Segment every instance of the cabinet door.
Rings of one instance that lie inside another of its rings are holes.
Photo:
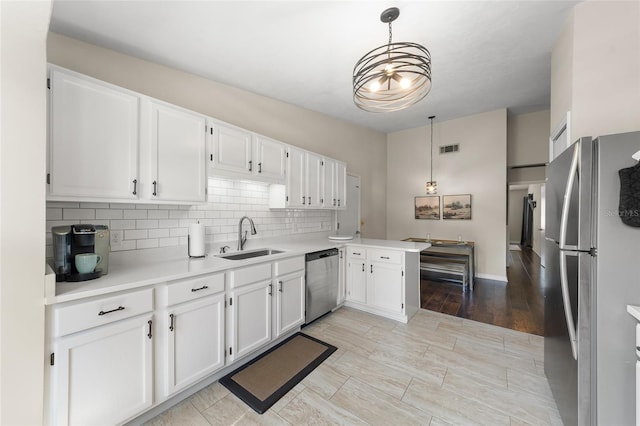
[[[346,300],[361,303],[367,303],[366,284],[366,280],[367,274],[365,269],[367,263],[363,260],[353,259],[348,259],[346,288],[347,289]]]
[[[323,181],[322,180],[322,157],[307,151],[305,164],[306,168],[306,185],[307,207],[321,207],[322,192],[321,191]]]
[[[303,324],[305,319],[305,279],[304,272],[300,273],[294,274],[276,279],[276,337],[277,337]]]
[[[338,283],[339,283],[338,289],[337,304],[340,305],[344,303],[346,295],[346,248],[339,248],[339,279]]]
[[[273,285],[270,280],[260,283],[248,285],[237,288],[230,292],[228,326],[228,337],[230,362],[253,351],[271,340],[271,312]]]
[[[336,176],[334,180],[335,186],[334,192],[337,200],[337,207],[340,209],[346,209],[347,202],[346,191],[346,163],[336,162],[335,172]]]
[[[250,175],[253,173],[252,148],[252,134],[248,131],[218,123],[214,123],[211,130],[212,136],[212,151],[209,158],[211,166],[214,170],[218,170],[232,172],[242,175]]]
[[[286,145],[282,143],[260,136],[256,136],[255,140],[256,144],[255,167],[255,171],[259,177],[280,182],[284,182],[285,177],[286,157]]]
[[[371,262],[369,268],[367,282],[367,304],[374,307],[384,309],[388,311],[399,313],[403,313],[403,304],[402,299],[403,293],[403,287],[402,266],[384,263]]]
[[[288,147],[287,164],[286,187],[286,202],[288,207],[301,207],[306,204],[305,181],[305,152],[296,148]]]
[[[209,374],[223,367],[224,363],[224,293],[179,306],[168,311],[169,321],[167,344],[168,370],[167,395],[171,395]]]
[[[150,194],[149,198],[161,201],[180,201],[205,202],[206,175],[205,170],[205,137],[206,122],[204,117],[178,108],[151,102],[151,153],[150,157],[151,167],[151,175],[146,187]]]
[[[60,199],[60,197],[85,197],[128,200],[137,199],[137,189],[133,182],[138,180],[138,151],[140,118],[139,105],[139,96],[99,81],[52,68],[51,73],[49,156],[49,170],[50,176],[49,195],[51,199]]]
[[[55,391],[54,424],[86,425],[97,424],[119,424],[136,415],[152,405],[153,375],[152,332],[152,315],[145,315],[134,319],[124,320],[58,339],[54,345],[55,363],[54,362]]]
[[[337,175],[336,172],[336,161],[334,160],[325,158],[323,161],[323,169],[322,176],[323,174],[322,195],[321,202],[323,207],[328,208],[335,208],[337,205],[337,201],[334,189],[336,185],[334,182]]]

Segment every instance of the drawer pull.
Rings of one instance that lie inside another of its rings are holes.
[[[362,254],[359,252],[353,252],[352,255],[356,255],[359,256]]]
[[[389,260],[391,258],[387,256],[380,256],[381,259],[385,259]]]
[[[111,313],[124,310],[126,308],[123,306],[119,306],[118,308],[107,311],[101,311],[97,314],[100,316],[102,316]]]
[[[174,321],[175,317],[174,314],[170,314],[170,325],[169,329],[170,331],[174,331]]]
[[[196,292],[202,290],[208,289],[209,287],[205,285],[199,288],[191,289],[191,292]]]

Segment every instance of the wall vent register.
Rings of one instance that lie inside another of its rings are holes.
[[[441,154],[445,154],[459,152],[459,144],[453,144],[449,145],[439,146],[439,153]]]

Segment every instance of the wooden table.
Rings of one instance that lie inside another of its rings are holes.
[[[427,249],[421,251],[421,258],[424,256],[461,261],[468,264],[466,281],[472,291],[474,286],[475,264],[475,245],[473,241],[463,241],[436,239],[427,240],[423,238],[415,238],[407,238],[403,241],[422,242],[427,242],[433,244]]]

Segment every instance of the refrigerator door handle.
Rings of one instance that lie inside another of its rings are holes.
[[[559,255],[560,259],[559,265],[560,269],[560,276],[562,295],[565,315],[571,346],[573,358],[577,361],[578,357],[576,334],[576,330],[574,322],[569,291],[567,271],[566,256],[570,254],[568,253],[560,251]]]
[[[580,153],[579,148],[580,144],[575,144],[567,182],[564,194],[559,234],[559,247],[561,250],[566,249],[576,250],[578,246],[571,246],[566,244],[566,238],[569,215],[569,211],[574,184],[574,180],[578,173],[579,155]]]

